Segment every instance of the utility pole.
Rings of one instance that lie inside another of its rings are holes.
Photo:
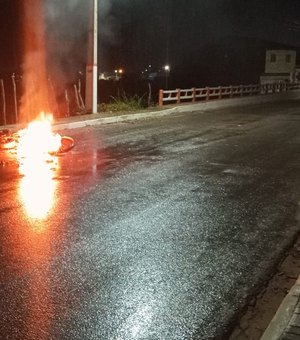
[[[97,54],[98,30],[98,0],[90,0],[90,9],[89,22],[88,41],[87,53],[86,76],[86,84],[85,101],[85,105],[87,110],[93,113],[97,113],[97,99],[98,71],[97,60],[98,52]]]

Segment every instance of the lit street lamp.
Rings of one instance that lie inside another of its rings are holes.
[[[117,69],[113,72],[115,72],[115,78],[117,81],[120,80],[123,73],[123,69]]]
[[[167,91],[168,88],[168,80],[170,72],[170,64],[169,66],[168,64],[164,66],[165,76],[165,85]]]

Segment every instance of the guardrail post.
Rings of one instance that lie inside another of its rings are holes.
[[[164,93],[163,89],[160,89],[159,92],[159,107],[162,107],[163,105],[163,91]]]
[[[271,92],[274,93],[276,92],[276,85],[274,82],[271,86]]]
[[[222,99],[222,86],[219,86],[219,94],[218,98],[221,99]]]
[[[283,91],[286,92],[287,90],[287,84],[285,83],[283,83]]]
[[[249,91],[248,92],[249,96],[252,96],[253,94],[253,87],[251,84],[248,88]]]
[[[242,98],[243,94],[243,85],[240,85],[240,95]]]
[[[261,86],[259,85],[256,86],[256,91],[254,95],[259,95],[261,92]]]
[[[283,83],[283,91],[286,92],[287,90],[287,88],[286,83]]]
[[[175,89],[177,90],[177,96],[176,94],[177,100],[177,104],[180,104],[180,88]]]
[[[234,97],[233,96],[233,87],[231,84],[230,89],[230,98]]]
[[[210,88],[208,87],[206,87],[206,100],[209,101],[210,97]]]
[[[192,89],[192,102],[195,102],[196,100],[196,89],[194,86]]]

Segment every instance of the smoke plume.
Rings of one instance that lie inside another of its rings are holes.
[[[31,120],[37,116],[42,111],[49,111],[48,88],[47,81],[46,58],[44,35],[44,24],[43,15],[42,0],[27,0],[22,2],[22,18],[23,52],[23,61],[22,65],[23,73],[23,95],[21,99],[20,120]]]
[[[53,111],[58,102],[64,100],[65,89],[71,86],[81,78],[84,82],[84,76],[87,57],[87,47],[89,22],[92,11],[93,0],[28,0],[22,1],[23,51],[23,69],[24,85],[21,103],[21,115],[28,120],[32,119],[42,111]],[[107,55],[106,50],[117,41],[115,32],[118,26],[117,21],[112,14],[112,0],[98,0],[98,30],[99,34],[98,43],[98,64],[100,69],[105,69],[107,60],[111,59]]]

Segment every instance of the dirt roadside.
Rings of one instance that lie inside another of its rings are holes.
[[[286,256],[279,265],[275,274],[266,287],[261,291],[259,295],[252,300],[242,316],[238,324],[234,329],[228,340],[259,340],[275,314],[282,301],[296,281],[300,273],[300,238],[298,238],[293,247],[288,251]]]

